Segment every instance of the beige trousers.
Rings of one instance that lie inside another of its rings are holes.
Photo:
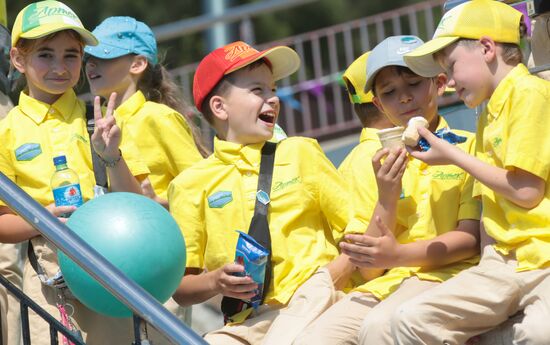
[[[0,286],[0,315],[2,327],[2,338],[4,344],[17,345],[20,343],[21,335],[20,307],[19,301],[2,286]],[[22,290],[22,275],[21,244],[8,244],[0,243],[0,274],[17,287]]]
[[[550,330],[548,323],[550,319],[550,269],[545,269],[522,272],[516,272],[517,262],[513,256],[503,256],[495,251],[492,246],[486,246],[479,265],[464,271],[455,277],[436,287],[399,307],[392,319],[392,333],[396,344],[447,344],[451,345],[462,344],[472,336],[483,333],[497,326],[522,309],[525,317],[512,326],[514,344],[521,345],[549,344]]]
[[[114,318],[105,316],[92,311],[77,300],[68,296],[67,303],[71,305],[67,308],[67,313],[71,314],[76,327],[81,331],[86,344],[91,345],[101,345],[112,344],[121,345],[130,344],[134,341],[133,320],[130,318]],[[27,295],[53,316],[59,320],[60,315],[59,311],[55,305],[57,298],[55,289],[42,284],[27,259],[24,271],[24,290]],[[33,345],[50,345],[49,332],[49,325],[39,316],[29,309],[29,318],[31,341]],[[148,326],[148,336],[154,345],[173,344],[151,326]]]
[[[278,308],[273,306],[263,305],[248,319],[244,323],[237,325],[225,326],[218,330],[209,333],[204,337],[209,344],[232,345],[243,344],[284,345],[291,344],[295,337],[314,320],[337,300],[340,293],[334,289],[332,279],[327,269],[321,267],[316,273],[299,288],[298,288],[287,306]]]
[[[352,292],[339,300],[324,313],[303,332],[299,335],[294,343],[296,345],[305,345],[314,344],[318,345],[369,344],[383,345],[392,343],[390,328],[390,318],[396,308],[401,304],[438,284],[437,282],[424,281],[413,277],[405,280],[397,290],[387,298],[381,301],[369,293]]]

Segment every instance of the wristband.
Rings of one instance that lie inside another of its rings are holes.
[[[122,157],[122,153],[120,149],[118,149],[119,154],[118,158],[117,158],[113,160],[105,160],[102,156],[98,154],[98,156],[102,165],[106,167],[111,168],[115,166],[121,159]]]

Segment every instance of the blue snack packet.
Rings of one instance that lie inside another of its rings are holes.
[[[434,135],[441,139],[445,140],[450,143],[454,145],[465,142],[467,139],[466,137],[457,135],[458,134],[453,133],[447,128],[442,128],[433,133],[435,134]],[[428,151],[430,147],[430,144],[424,138],[420,138],[418,146],[419,145],[422,151]]]
[[[249,235],[241,231],[237,230],[239,236],[236,248],[235,263],[243,265],[245,270],[243,274],[237,274],[241,276],[250,276],[258,286],[255,292],[255,296],[249,301],[253,308],[257,308],[261,304],[265,273],[269,252],[253,238]]]

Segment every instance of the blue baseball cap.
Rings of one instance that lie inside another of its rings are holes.
[[[366,71],[367,77],[365,88],[365,92],[371,91],[374,86],[374,80],[379,71],[385,67],[390,66],[399,66],[408,67],[404,60],[403,56],[425,43],[420,38],[410,35],[403,35],[401,36],[391,36],[385,39],[376,46],[371,52],[368,58]]]
[[[92,31],[97,40],[98,38],[99,44],[95,46],[86,46],[84,50],[86,54],[102,59],[114,59],[125,55],[132,54],[142,55],[146,57],[151,64],[155,65],[158,63],[157,52],[157,46],[155,36],[149,26],[131,17],[119,16],[114,16],[106,19]]]

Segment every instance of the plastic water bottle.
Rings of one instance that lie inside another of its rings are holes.
[[[57,206],[74,206],[78,207],[83,204],[83,200],[78,176],[76,172],[68,167],[66,157],[63,155],[61,156],[54,157],[53,161],[56,169],[51,179],[51,186],[53,193],[55,204]]]

